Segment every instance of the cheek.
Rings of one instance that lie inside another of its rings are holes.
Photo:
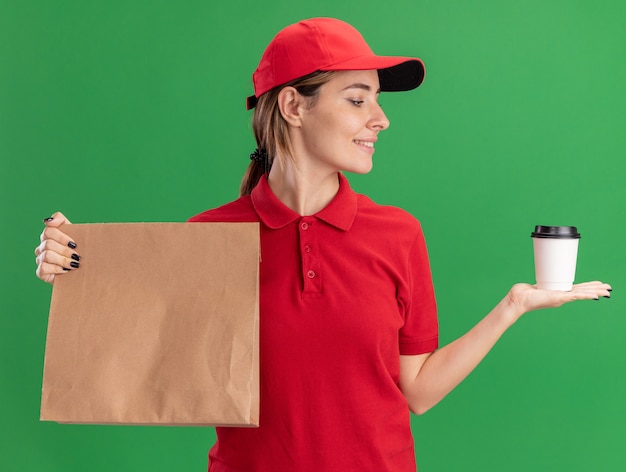
[[[359,137],[362,134],[365,127],[364,124],[364,120],[357,114],[351,114],[349,115],[344,115],[341,120],[337,123],[338,129],[341,129],[343,134],[349,135],[353,138]]]
[[[342,112],[334,112],[320,113],[308,121],[302,131],[306,141],[307,147],[319,151],[336,149],[338,145],[344,148],[350,145],[353,139],[363,135],[363,120],[356,114],[342,110]]]
[[[339,124],[332,115],[318,115],[314,121],[309,121],[303,129],[303,133],[309,144],[315,147],[324,147],[326,143],[336,140],[340,133]]]
[[[339,116],[329,116],[327,123],[330,132],[331,132],[336,136],[344,139],[347,138],[351,140],[359,136],[362,132],[363,127],[362,122],[358,117],[351,114],[345,113]]]

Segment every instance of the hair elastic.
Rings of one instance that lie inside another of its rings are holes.
[[[268,157],[267,152],[263,149],[256,148],[254,152],[250,154],[250,159],[261,165],[265,165],[266,162]]]

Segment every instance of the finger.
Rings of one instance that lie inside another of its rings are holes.
[[[56,212],[51,216],[49,217],[44,219],[43,221],[46,226],[54,227],[58,227],[65,223],[70,224],[72,223],[60,212]]]
[[[68,272],[60,266],[53,264],[49,264],[44,262],[37,266],[36,273],[37,277],[46,282],[53,284],[56,276],[63,273]]]
[[[56,264],[68,269],[72,268],[77,270],[80,266],[80,256],[74,252],[59,252],[49,249],[45,249],[37,255],[35,261],[39,264],[46,262],[50,264]],[[48,242],[45,246],[53,246],[58,243],[52,243]],[[62,245],[60,250],[64,251]]]
[[[66,257],[54,251],[46,250],[36,257],[36,261],[38,265],[45,263],[52,265],[57,265],[65,270],[76,269],[80,267],[79,256],[74,256]]]
[[[51,227],[47,226],[42,232],[40,237],[40,241],[43,242],[49,239],[53,240],[57,242],[63,246],[69,247],[71,249],[76,249],[77,245],[68,235],[55,227]]]
[[[573,286],[572,293],[579,295],[581,298],[590,299],[599,299],[599,297],[610,298],[611,293],[612,289],[611,285],[598,281],[594,281],[592,282],[588,282],[577,284]]]
[[[63,256],[72,259],[76,261],[80,261],[80,256],[77,251],[52,239],[45,239],[40,245],[36,247],[35,251],[35,255],[38,256],[45,251],[52,251],[58,253]]]
[[[573,290],[601,290],[612,291],[612,288],[610,284],[604,283],[600,281],[594,281],[590,282],[586,282],[573,285]]]
[[[602,285],[603,283],[599,281],[589,281],[585,282],[579,283],[573,285],[573,288],[585,288],[594,287],[598,285]]]
[[[600,281],[593,281],[589,282],[586,282],[573,285],[573,289],[578,289],[576,288],[585,289],[591,289],[602,288],[611,291],[612,289],[611,285],[609,284],[604,283]]]

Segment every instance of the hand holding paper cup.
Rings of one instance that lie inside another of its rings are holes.
[[[536,282],[539,289],[568,291],[572,290],[575,274],[578,249],[578,244],[580,237],[576,227],[570,226],[536,226],[534,232],[530,235],[533,239]]]

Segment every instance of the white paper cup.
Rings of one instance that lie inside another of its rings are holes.
[[[575,226],[536,226],[534,232],[530,235],[533,239],[536,283],[538,289],[571,291],[575,277],[578,247],[580,236]]]

